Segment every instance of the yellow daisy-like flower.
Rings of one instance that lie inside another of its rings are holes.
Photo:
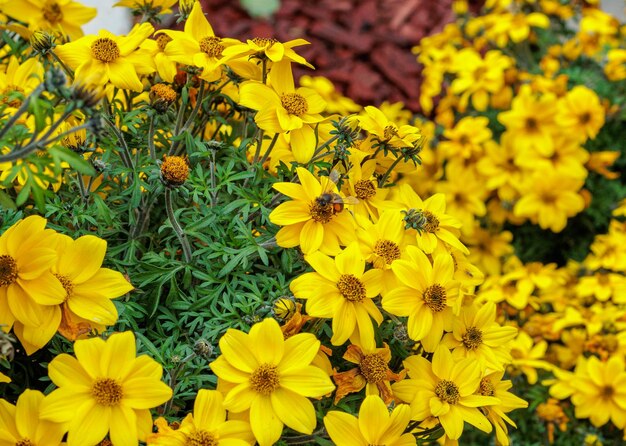
[[[511,110],[500,113],[498,119],[514,137],[520,151],[525,151],[531,148],[546,156],[551,156],[554,149],[553,136],[558,133],[558,128],[555,122],[557,111],[557,99],[555,95],[550,93],[538,95],[534,93],[529,85],[523,85],[513,101]]]
[[[102,85],[111,84],[119,88],[142,92],[143,86],[138,75],[151,73],[155,70],[152,58],[147,51],[137,51],[142,42],[155,32],[153,26],[147,22],[134,27],[127,36],[117,36],[105,30],[101,30],[98,35],[89,35],[72,42],[56,47],[54,51],[69,68],[75,70],[75,79],[86,84]]]
[[[554,370],[555,366],[544,360],[548,346],[547,342],[544,340],[535,343],[531,337],[525,331],[519,331],[518,335],[509,345],[512,358],[512,367],[522,372],[526,377],[529,384],[534,385],[538,380],[538,376],[537,369]]]
[[[218,343],[222,354],[209,365],[218,378],[218,390],[223,387],[224,399],[224,406],[230,413],[248,413],[252,430],[260,446],[270,446],[280,439],[284,424],[301,433],[311,434],[316,426],[316,417],[314,407],[307,397],[318,398],[331,392],[335,389],[329,377],[322,369],[311,365],[319,350],[320,343],[313,334],[305,333],[297,334],[285,340],[278,324],[274,319],[266,319],[252,327],[249,334],[230,328]]]
[[[0,11],[20,21],[27,23],[30,29],[35,30],[48,30],[57,32],[69,36],[72,40],[80,38],[83,34],[81,26],[93,19],[97,13],[97,9],[92,7],[85,6],[78,1],[70,0],[25,0],[20,2],[13,1],[9,1],[0,6]]]
[[[493,396],[500,400],[499,404],[487,406],[483,408],[489,421],[493,424],[496,432],[496,439],[498,443],[503,446],[509,446],[508,430],[507,423],[516,428],[515,423],[505,414],[515,409],[528,407],[528,402],[525,401],[508,391],[512,386],[511,380],[502,380],[504,371],[495,371],[482,378],[480,384],[479,389],[477,393],[484,396]]]
[[[562,174],[539,171],[534,176],[525,189],[523,195],[516,203],[514,209],[514,214],[519,217],[527,217],[532,222],[539,225],[543,229],[548,229],[557,233],[563,230],[567,224],[568,218],[577,214],[585,208],[585,201],[577,191],[582,187],[584,180],[567,176]]]
[[[42,420],[40,416],[44,395],[39,391],[27,389],[18,397],[16,406],[0,399],[0,444],[4,445],[33,446],[59,446],[66,430],[63,424]]]
[[[21,105],[26,96],[30,95],[42,81],[44,71],[43,66],[36,58],[32,58],[20,63],[16,56],[11,56],[8,61],[8,64],[0,69],[0,102],[9,106],[3,112],[10,113],[16,111]]]
[[[409,233],[414,233],[417,238],[417,244],[425,253],[430,254],[436,251],[447,251],[447,245],[457,249],[465,254],[469,254],[468,249],[459,241],[458,236],[459,229],[462,225],[457,219],[446,214],[446,200],[444,194],[438,193],[423,201],[408,184],[401,184],[392,193],[391,201],[385,204],[384,208],[399,209],[404,215],[405,227]]]
[[[394,399],[391,389],[390,381],[398,381],[404,377],[389,370],[388,364],[392,357],[391,351],[386,343],[383,348],[377,348],[373,350],[365,351],[357,345],[351,344],[347,349],[342,358],[358,366],[346,371],[333,373],[333,379],[337,386],[334,402],[335,405],[344,397],[350,393],[361,391],[364,387],[366,390],[365,395],[377,395],[381,397],[386,404],[390,404]]]
[[[501,326],[495,321],[496,315],[496,305],[490,301],[478,307],[476,304],[463,307],[463,312],[453,320],[453,329],[451,333],[446,333],[441,343],[452,350],[453,359],[470,358],[479,363],[483,371],[488,368],[492,370],[502,370],[511,361],[511,357],[505,345],[517,335],[517,328],[510,326]]]
[[[491,140],[492,136],[492,132],[488,127],[489,119],[483,116],[475,117],[467,116],[458,121],[453,128],[444,130],[443,135],[447,140],[441,141],[438,146],[447,159],[453,159],[459,157],[466,159],[479,159],[484,152],[485,144]]]
[[[64,235],[58,235],[57,242],[58,261],[52,266],[51,271],[63,286],[66,291],[64,306],[68,308],[64,315],[62,327],[70,327],[80,320],[90,321],[99,326],[111,326],[117,321],[118,313],[111,299],[117,298],[133,290],[133,286],[127,281],[121,273],[101,267],[103,262],[107,247],[106,241],[95,236],[87,235],[74,240]],[[62,328],[61,333],[69,339],[74,340],[81,334]],[[84,327],[80,330],[90,331],[90,327]]]
[[[374,329],[370,316],[379,324],[384,318],[372,300],[379,295],[382,287],[382,271],[377,269],[365,270],[365,262],[356,242],[350,245],[333,259],[319,252],[305,256],[306,261],[314,268],[316,272],[306,273],[293,280],[289,288],[296,297],[307,300],[306,307],[307,314],[313,317],[332,318],[333,335],[330,342],[334,345],[343,345],[349,338],[354,343],[367,350],[375,349]]]
[[[371,263],[374,267],[382,271],[382,295],[396,287],[397,281],[391,267],[395,261],[401,258],[408,244],[409,238],[405,236],[405,231],[402,216],[399,211],[388,210],[383,212],[378,221],[374,223],[367,219],[357,218],[359,225],[357,229],[357,235],[361,252],[367,262]]]
[[[53,230],[45,229],[46,220],[38,216],[30,216],[10,227],[0,238],[0,323],[5,325],[4,329],[8,330],[15,324],[15,333],[22,343],[29,355],[46,344],[55,333],[61,320],[61,312],[58,304],[63,303],[66,293],[62,286],[50,271],[58,256],[54,249],[56,234]]]
[[[59,387],[46,397],[41,408],[41,418],[58,423],[67,423],[67,446],[80,446],[88,444],[98,444],[108,433],[113,444],[121,446],[136,446],[139,440],[144,441],[152,428],[150,409],[162,404],[171,398],[173,390],[161,381],[163,367],[147,355],[136,356],[135,336],[131,331],[112,334],[106,341],[98,337],[74,342],[75,358],[67,354],[59,354],[48,364],[48,371],[51,381]]]
[[[408,316],[407,326],[409,337],[416,341],[420,341],[426,351],[433,352],[441,340],[444,331],[452,331],[453,314],[459,311],[460,303],[458,299],[459,283],[453,279],[454,273],[454,264],[451,255],[443,252],[433,255],[433,264],[419,248],[412,246],[407,246],[407,259],[396,260],[391,266],[401,285],[382,296],[382,303],[383,309],[397,316]]]
[[[588,358],[580,357],[573,376],[564,376],[565,379],[569,379],[568,390],[565,395],[571,391],[571,400],[575,407],[576,419],[588,418],[595,427],[603,426],[610,421],[620,429],[624,429],[626,425],[626,375],[624,358],[621,354],[612,356],[608,361],[604,362],[593,356]],[[562,397],[559,388],[552,387],[550,394],[558,398]]]
[[[338,193],[336,186],[329,177],[321,177],[319,181],[306,169],[298,167],[296,171],[301,184],[297,184],[285,182],[272,185],[277,191],[293,199],[281,204],[270,214],[269,219],[272,223],[283,226],[276,235],[276,241],[279,246],[287,248],[299,246],[304,253],[308,254],[318,250],[329,255],[334,255],[341,251],[340,243],[344,246],[355,239],[354,228],[354,218],[345,209],[338,211],[332,200],[327,200],[325,195]]]
[[[185,64],[202,68],[201,78],[211,82],[221,79],[221,66],[223,62],[223,50],[230,45],[236,44],[238,40],[216,37],[213,29],[203,12],[201,3],[196,1],[182,31],[164,30],[158,32],[158,40],[164,35],[173,40],[165,46],[162,39],[161,42],[165,56],[174,61]]]
[[[227,414],[223,404],[223,397],[221,393],[215,390],[200,389],[195,399],[193,413],[186,416],[180,424],[179,428],[175,430],[171,429],[164,418],[160,418],[155,421],[155,425],[159,428],[159,432],[148,436],[146,443],[153,446],[180,446],[184,445],[213,446],[221,445],[230,446],[246,446],[255,444],[255,439],[248,422],[240,420],[227,420]]]
[[[271,87],[257,81],[247,81],[241,84],[239,94],[239,103],[244,106],[257,111],[255,121],[260,128],[270,133],[278,133],[291,132],[308,127],[310,135],[304,135],[303,140],[316,139],[313,130],[310,126],[323,121],[325,118],[320,114],[326,109],[326,103],[315,90],[303,87],[295,88],[290,62],[281,62],[275,64],[271,74]],[[311,147],[310,151],[299,158],[303,159],[310,158],[315,148],[313,144],[303,144],[307,147]],[[299,161],[298,153],[294,152],[295,157]]]
[[[410,378],[393,384],[392,389],[395,395],[402,400],[410,403],[412,411],[411,418],[415,420],[424,420],[430,417],[437,417],[445,431],[446,435],[452,440],[458,440],[462,433],[465,421],[487,433],[492,432],[492,427],[487,418],[479,411],[479,407],[494,405],[502,402],[493,396],[478,395],[475,393],[479,388],[482,376],[479,364],[468,358],[456,362],[447,348],[440,345],[433,354],[432,364],[422,356],[411,356],[407,358],[403,362]]]
[[[588,139],[594,139],[603,125],[605,120],[605,112],[596,93],[584,85],[579,85],[568,91],[566,96],[559,101],[559,112],[556,117],[556,122],[562,127],[564,132],[577,137],[577,139],[583,142]]]
[[[358,117],[358,121],[362,129],[366,131],[381,144],[383,143],[393,147],[401,148],[410,147],[417,147],[421,140],[421,133],[419,128],[407,124],[399,125],[388,118],[379,108],[372,106],[366,106],[363,111]]]
[[[330,411],[324,418],[324,424],[333,443],[338,446],[369,446],[374,445],[397,446],[407,446],[416,445],[416,439],[412,433],[403,433],[411,419],[411,411],[408,405],[402,404],[395,406],[391,414],[383,401],[378,396],[368,395],[360,406],[358,418],[347,413],[336,411]]]
[[[379,213],[378,209],[382,204],[389,192],[389,188],[379,188],[374,174],[377,167],[377,160],[367,160],[361,166],[360,162],[355,162],[352,168],[348,171],[344,189],[347,195],[355,197],[358,201],[353,207],[353,212],[355,216],[361,216],[376,221],[378,217]]]
[[[295,62],[313,69],[314,67],[301,56],[296,53],[292,48],[308,44],[311,43],[303,39],[296,39],[285,42],[280,42],[273,38],[257,38],[249,39],[244,43],[240,42],[227,48],[223,53],[225,58],[225,62],[240,59],[245,59],[254,58],[269,61],[273,63],[284,61],[289,63]]]

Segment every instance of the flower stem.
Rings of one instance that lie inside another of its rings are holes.
[[[168,187],[165,190],[165,202],[167,214],[171,224],[182,246],[184,256],[186,263],[191,263],[192,259],[192,251],[188,240],[184,231],[176,219],[174,214],[171,196],[172,189]]]

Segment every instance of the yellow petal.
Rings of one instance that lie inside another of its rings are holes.
[[[83,386],[85,391],[89,391],[93,383],[93,379],[88,375],[78,361],[73,357],[67,354],[59,354],[48,364],[48,374],[53,383],[55,383],[58,387],[69,386]]]
[[[109,429],[111,417],[111,407],[96,404],[95,400],[90,398],[79,407],[75,406],[73,410],[73,417],[68,429],[67,446],[82,446],[88,444],[97,444],[103,440]]]
[[[226,411],[223,405],[223,398],[221,393],[215,390],[200,389],[195,399],[193,415],[195,424],[209,431],[212,431],[218,428],[220,424],[224,423],[226,419]]]
[[[123,391],[124,395],[123,400],[124,405],[136,409],[150,409],[158,406],[169,400],[172,396],[172,389],[164,383],[150,378],[143,378],[139,377],[123,381]]]
[[[250,410],[250,422],[252,430],[260,446],[271,446],[280,438],[283,428],[283,424],[275,413],[272,407],[271,401],[269,396],[262,396],[258,395],[252,403]]]
[[[134,289],[134,287],[124,277],[121,273],[107,268],[99,268],[94,275],[83,283],[78,283],[74,285],[74,293],[84,296],[98,296],[110,299],[120,297]]]
[[[302,367],[311,363],[317,354],[320,346],[320,342],[312,333],[300,333],[288,338],[284,343],[284,355],[278,367],[279,374],[286,374],[293,370],[302,368]]]
[[[249,336],[249,340],[252,345],[259,364],[269,364],[278,365],[283,357],[284,347],[284,336],[277,321],[272,318],[267,318],[261,322],[256,324],[250,329]]]
[[[330,411],[324,418],[324,424],[332,441],[338,446],[366,446],[368,443],[360,432],[359,426],[357,418],[347,413],[335,411]]]
[[[309,254],[318,250],[322,244],[324,233],[324,226],[322,223],[312,220],[308,220],[304,225],[300,234],[300,244],[303,254]]]
[[[306,398],[285,388],[279,388],[270,395],[272,406],[277,416],[284,424],[298,432],[306,434],[311,434],[316,426],[316,421],[315,410],[311,402]]]
[[[53,392],[46,396],[40,410],[40,418],[59,423],[64,423],[74,420],[77,414],[81,412],[82,406],[92,407],[95,403],[90,394],[90,389],[77,391],[78,390],[68,387],[63,387],[53,391]],[[98,439],[94,444],[98,442]]]
[[[280,386],[306,397],[311,397],[316,398],[327,394],[333,391],[335,387],[326,373],[321,369],[315,366],[307,366],[281,373],[280,378]]]
[[[386,406],[380,397],[376,395],[371,395],[366,397],[360,407],[358,421],[360,430],[368,444],[380,444],[380,440],[388,423],[389,413]]]
[[[136,446],[138,442],[137,421],[135,411],[124,405],[113,406],[111,410],[110,427],[110,438],[112,443],[117,446]]]
[[[59,260],[57,266],[57,272],[68,277],[75,283],[81,283],[95,275],[97,271],[101,268],[107,248],[107,242],[101,238],[89,235],[85,235],[63,246],[63,251],[59,253]]]
[[[248,335],[238,330],[232,329],[228,329],[225,335],[223,335],[219,342],[220,349],[223,355],[231,365],[244,372],[251,373],[259,366],[256,356],[250,348],[250,344]],[[222,378],[227,380],[227,376]]]
[[[143,92],[143,85],[140,81],[134,66],[130,63],[125,61],[118,60],[113,63],[106,63],[106,72],[111,83],[119,88],[130,90],[137,92]]]

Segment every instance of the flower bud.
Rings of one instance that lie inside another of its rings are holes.
[[[165,155],[160,170],[162,179],[167,186],[174,187],[178,187],[185,183],[189,175],[189,167],[187,161],[184,157],[176,156],[169,156]]]
[[[55,39],[53,35],[45,31],[34,31],[29,40],[30,45],[36,53],[43,55],[49,51],[55,46],[54,41]]]
[[[169,86],[161,83],[154,85],[150,88],[151,107],[159,113],[164,113],[175,100],[177,96],[175,91]]]
[[[192,10],[194,5],[195,4],[197,0],[180,0],[179,3],[179,11],[181,16],[185,18],[188,17]]]

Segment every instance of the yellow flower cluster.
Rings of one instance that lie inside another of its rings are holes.
[[[28,355],[44,347],[57,331],[71,341],[95,332],[100,332],[117,321],[118,313],[111,299],[117,298],[134,289],[121,273],[102,267],[107,245],[106,241],[94,236],[86,235],[74,240],[51,229],[46,229],[46,220],[38,216],[31,216],[17,222],[0,236],[0,323],[6,331],[13,329]]]

